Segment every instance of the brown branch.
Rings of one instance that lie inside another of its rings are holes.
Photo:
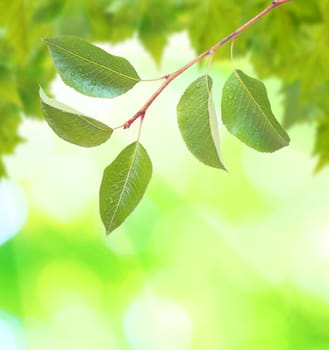
[[[202,53],[176,71],[163,77],[165,80],[162,84],[154,93],[136,114],[122,125],[123,128],[126,129],[130,127],[132,123],[139,118],[143,119],[148,109],[151,105],[167,86],[176,78],[184,72],[189,68],[207,56],[212,55],[215,51],[226,43],[230,40],[234,39],[238,36],[249,27],[273,10],[278,7],[293,0],[276,0],[254,17],[241,26],[233,32],[207,50]]]

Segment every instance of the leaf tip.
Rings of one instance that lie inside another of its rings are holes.
[[[43,37],[42,39],[41,37],[41,41],[48,46],[49,43],[51,39],[47,37]]]

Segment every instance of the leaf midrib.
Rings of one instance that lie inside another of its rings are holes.
[[[89,117],[80,114],[74,113],[70,111],[67,111],[63,109],[60,109],[52,105],[47,103],[44,101],[42,101],[42,102],[50,107],[55,109],[64,113],[66,113],[70,115],[75,116],[83,120],[90,125],[95,128],[102,131],[109,131],[113,129],[109,128],[110,130],[104,127],[103,129],[101,126],[93,124],[88,118]]]
[[[102,131],[106,131],[110,132],[112,129],[105,125],[103,126],[105,127],[101,127],[101,126],[97,124],[98,125],[93,124],[93,122],[89,120],[86,116],[80,115],[76,115],[82,119],[90,125],[97,129],[101,130]]]
[[[65,52],[66,52],[71,55],[79,58],[91,64],[93,64],[105,70],[109,71],[114,74],[116,74],[124,78],[130,79],[130,80],[138,82],[141,80],[119,72],[106,66],[96,62],[88,59],[88,58],[81,56],[53,42],[48,41],[50,44]]]
[[[117,213],[119,209],[125,189],[128,183],[129,178],[134,164],[136,159],[137,153],[137,151],[139,144],[140,143],[136,142],[136,146],[130,163],[129,170],[125,179],[120,195],[116,206],[113,213],[108,229],[111,229],[112,224]]]
[[[285,145],[286,143],[286,141],[281,135],[274,127],[270,120],[269,120],[267,116],[257,101],[253,96],[244,82],[237,71],[235,71],[236,76],[237,74],[238,79],[241,83],[241,84],[247,92],[248,94],[258,107],[262,114],[264,115],[265,119],[270,126],[279,137],[283,142]]]

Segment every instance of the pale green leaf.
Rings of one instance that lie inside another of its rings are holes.
[[[113,131],[110,127],[92,118],[86,116],[68,106],[46,96],[46,95],[42,89],[40,89],[40,95],[42,103],[42,110],[48,124],[59,137],[71,143],[85,147],[92,147],[100,145],[109,139]]]
[[[65,83],[80,92],[86,95],[95,97],[110,98],[118,96],[125,93],[141,80],[134,68],[125,58],[112,55],[82,39],[72,36],[60,36],[58,37],[45,39],[56,67],[61,77]]]
[[[177,110],[178,125],[184,141],[191,153],[198,159],[206,165],[217,168],[226,169],[220,160],[219,151],[219,144],[218,127],[216,115],[212,97],[212,79],[208,76],[202,76],[193,82],[186,90],[178,103]]]
[[[106,229],[107,234],[111,233],[114,229],[121,225],[126,218],[130,215],[142,198],[144,194],[151,177],[152,171],[152,163],[145,149],[139,142],[135,142],[126,147],[108,167],[104,171],[103,177],[100,189],[100,212],[103,223]]]
[[[266,152],[273,152],[289,144],[289,137],[285,131],[280,125],[276,119],[272,111],[265,86],[262,82],[248,76],[240,70],[235,70],[226,82],[223,88],[222,103],[221,103],[223,123],[229,131],[247,145],[259,151]]]

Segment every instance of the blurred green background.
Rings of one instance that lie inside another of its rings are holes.
[[[127,143],[137,138],[137,127],[115,133],[107,144],[93,149],[81,149],[58,139],[44,122],[24,117],[17,133],[27,141],[17,146],[14,154],[3,157],[9,177],[0,181],[0,350],[213,350],[296,350],[327,350],[329,346],[329,168],[325,168],[316,175],[312,174],[317,161],[311,157],[316,133],[308,124],[296,125],[290,128],[291,145],[271,155],[258,153],[246,147],[220,127],[222,157],[229,173],[205,167],[190,155],[180,137],[176,121],[176,105],[182,93],[192,80],[205,72],[205,65],[191,69],[169,86],[147,114],[142,133],[142,141],[153,161],[154,173],[145,197],[136,210],[118,230],[106,238],[98,213],[98,190],[103,170]],[[50,89],[57,99],[114,127],[129,119],[157,87],[158,81],[137,86],[125,95],[113,100],[87,98],[67,87],[56,77]],[[104,49],[128,59],[145,79],[160,76],[178,68],[196,55],[185,31],[168,37],[161,62],[156,63],[137,37],[118,41],[116,45],[100,44]],[[215,83],[215,102],[219,112],[221,88],[232,69],[231,61],[221,60],[214,63],[210,71]],[[280,79],[270,78],[265,81],[274,112],[281,121],[284,110]],[[250,75],[256,75],[249,58],[236,58],[234,64]],[[117,1],[113,1],[111,7],[119,6]]]

